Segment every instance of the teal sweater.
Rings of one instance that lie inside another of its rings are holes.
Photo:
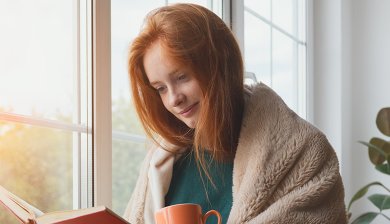
[[[232,206],[232,178],[233,162],[219,162],[211,161],[211,156],[207,153],[205,153],[206,164],[212,162],[208,171],[216,187],[215,189],[203,171],[201,171],[204,184],[202,184],[202,180],[196,163],[194,153],[189,153],[181,157],[174,165],[172,177],[168,193],[165,197],[165,205],[167,206],[182,203],[193,203],[201,205],[203,214],[212,209],[220,212],[222,217],[222,223],[226,223]],[[217,218],[211,215],[208,219],[207,224],[217,223]]]

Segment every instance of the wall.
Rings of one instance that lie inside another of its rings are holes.
[[[372,136],[384,137],[377,129],[375,123],[376,114],[381,107],[390,107],[390,27],[388,23],[390,20],[390,1],[386,0],[354,0],[351,6],[351,45],[351,133],[351,141],[362,140],[369,140]],[[389,176],[383,175],[375,171],[373,176],[372,168],[360,164],[367,164],[367,157],[365,153],[358,153],[352,151],[360,151],[361,145],[354,143],[351,148],[351,163],[352,179],[350,189],[354,192],[361,186],[371,181],[378,180],[386,180],[387,186],[390,186]],[[362,204],[358,209],[365,209]],[[386,223],[384,219],[382,223]]]
[[[313,58],[312,74],[309,85],[312,97],[309,103],[311,121],[327,134],[330,141],[338,152],[341,165],[341,171],[345,185],[347,202],[358,189],[371,181],[378,180],[390,187],[390,177],[375,172],[368,160],[366,148],[356,141],[361,140],[367,141],[374,136],[386,138],[376,130],[375,122],[376,114],[381,107],[390,107],[390,27],[388,23],[390,19],[390,0],[311,0],[313,22],[312,26],[313,34],[311,39],[312,50],[309,50]],[[369,201],[361,201],[354,205],[351,212],[356,215],[369,210],[375,211],[375,207],[371,206]],[[374,223],[384,223],[389,222],[382,218],[377,218]],[[376,188],[369,191],[369,194],[380,189]]]

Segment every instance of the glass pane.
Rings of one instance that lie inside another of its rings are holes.
[[[220,17],[222,17],[222,1],[220,0],[167,0],[165,1],[168,5],[176,3],[191,3],[200,5],[206,7],[211,10]]]
[[[272,0],[244,0],[244,6],[254,11],[260,15],[268,20],[270,20],[271,1]]]
[[[136,4],[132,1],[120,0],[111,0],[111,37],[112,79],[112,127],[114,134],[112,145],[112,177],[113,197],[112,202],[113,210],[119,214],[123,214],[125,208],[135,184],[139,172],[139,168],[146,152],[144,143],[135,143],[130,135],[142,137],[145,135],[142,126],[139,121],[132,104],[127,69],[127,56],[129,44],[134,37],[138,34],[147,13],[153,9],[165,5],[165,0],[157,1],[153,0],[144,1]],[[118,139],[118,133],[127,140]]]
[[[132,192],[135,186],[136,181],[138,177],[141,164],[145,156],[147,151],[144,143],[135,143],[130,141],[118,140],[113,139],[113,159],[115,159],[113,163],[113,201],[112,199],[113,209],[119,214],[123,214]]]
[[[74,77],[76,66],[75,56],[76,45],[75,19],[76,11],[73,1],[47,0],[31,1],[16,0],[12,1],[0,1],[0,25],[1,29],[0,42],[0,59],[1,63],[0,70],[0,105],[5,111],[45,118],[56,119],[62,119],[56,114],[72,114],[74,107]]]
[[[260,81],[265,83],[271,86],[271,57],[270,50],[271,52],[270,39],[270,27],[262,21],[245,11],[244,24],[245,48],[245,67],[246,71],[255,73],[258,82]]]
[[[142,4],[135,4],[131,1],[117,0],[111,0],[111,34],[112,74],[112,103],[113,125],[113,130],[118,130],[122,131],[131,130],[131,133],[143,135],[144,133],[139,123],[131,104],[129,82],[127,71],[127,54],[130,41],[138,34],[146,14],[151,10],[164,4],[164,1],[143,1]],[[114,121],[118,119],[118,123]]]
[[[208,6],[207,4],[208,0],[167,0],[168,4],[179,3],[191,3],[201,5],[206,7]]]
[[[273,31],[272,52],[272,87],[283,99],[289,107],[295,111],[297,111],[298,103],[298,79],[297,70],[298,62],[297,43],[293,41],[285,35],[274,29]]]
[[[273,0],[272,3],[272,21],[274,24],[293,36],[297,37],[297,1],[299,0]]]
[[[10,122],[0,121],[0,162],[1,166],[0,173],[0,184],[12,192],[44,212],[56,211],[57,210],[72,209],[73,186],[72,177],[73,168],[72,167],[72,132],[68,132]],[[0,223],[16,223],[14,219],[5,212],[0,211]]]

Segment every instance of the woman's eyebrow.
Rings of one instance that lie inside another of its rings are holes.
[[[179,69],[176,69],[168,73],[168,76],[171,76],[179,72]],[[149,85],[153,85],[158,84],[162,81],[154,81],[149,83],[151,84]]]

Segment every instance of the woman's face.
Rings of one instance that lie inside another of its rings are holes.
[[[146,52],[143,61],[145,71],[151,86],[156,89],[166,109],[189,127],[194,129],[197,122],[200,110],[201,102],[203,99],[203,94],[198,82],[193,76],[191,72],[185,68],[179,67],[168,57],[164,54],[164,50],[161,46],[160,41],[155,41]]]

